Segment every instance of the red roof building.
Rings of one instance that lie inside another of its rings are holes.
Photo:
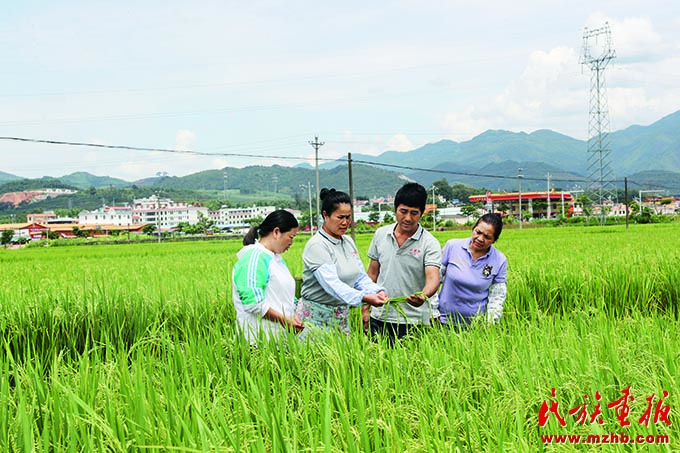
[[[530,211],[532,217],[547,217],[549,207],[550,216],[567,215],[570,206],[575,205],[574,199],[569,192],[562,192],[553,191],[549,192],[521,192],[521,206],[522,212]],[[469,197],[471,203],[480,202],[489,206],[492,211],[499,211],[499,207],[504,204],[509,207],[507,214],[517,216],[519,212],[520,202],[520,192],[506,193],[489,193],[482,195],[474,195]]]

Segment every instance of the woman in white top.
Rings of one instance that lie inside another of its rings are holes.
[[[290,212],[283,210],[278,210],[269,214],[259,226],[252,227],[243,240],[244,247],[237,255],[239,259],[234,266],[232,274],[232,290],[237,322],[240,333],[252,344],[256,344],[258,338],[267,339],[280,336],[288,330],[297,333],[303,331],[303,325],[295,315],[295,282],[281,254],[290,247],[298,231],[298,222]]]

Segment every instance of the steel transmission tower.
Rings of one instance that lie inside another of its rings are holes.
[[[608,135],[610,127],[604,72],[608,64],[616,56],[612,46],[610,26],[606,22],[604,27],[589,30],[586,26],[584,31],[581,64],[588,66],[591,72],[589,112],[588,157],[588,185],[587,190],[601,206],[604,200],[613,196],[616,191],[612,180],[613,173],[610,167],[610,152]]]

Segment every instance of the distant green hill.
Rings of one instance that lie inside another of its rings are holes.
[[[546,171],[585,177],[589,166],[587,143],[549,130],[539,130],[529,134],[490,129],[468,141],[459,142],[444,140],[405,152],[388,151],[376,156],[353,152],[353,159],[358,162],[370,162],[407,167],[414,170],[403,170],[406,174],[417,179],[422,175],[419,169],[456,169],[470,173],[483,173],[481,169],[506,162],[521,162],[526,166],[532,162]],[[661,171],[680,172],[680,114],[680,110],[648,126],[632,126],[624,130],[613,132],[608,135],[610,154],[610,166],[617,179],[643,171]],[[483,179],[464,181],[479,186],[486,184]],[[322,165],[322,169],[340,165],[341,161]],[[676,181],[675,187],[680,189],[680,182]]]
[[[11,192],[18,192],[49,188],[56,188],[76,190],[78,189],[77,187],[67,184],[58,179],[49,177],[44,177],[37,179],[20,179],[5,183],[0,186],[0,194]]]
[[[102,187],[126,187],[132,184],[121,179],[104,176],[96,176],[86,172],[76,172],[71,174],[62,176],[59,179],[63,182],[79,188],[84,189],[91,187],[99,188]]]
[[[472,187],[485,187],[492,191],[517,191],[519,187],[518,168],[522,167],[522,188],[526,191],[545,191],[547,187],[546,175],[550,172],[552,188],[571,188],[575,183],[582,184],[583,176],[576,173],[563,171],[558,167],[540,162],[518,162],[511,159],[495,163],[490,163],[477,170],[462,167],[446,162],[435,167],[436,172],[414,172],[409,175],[423,184],[429,185],[436,180],[444,178],[451,184],[462,184]],[[462,175],[457,173],[467,173],[472,175]],[[438,172],[453,172],[448,174]]]
[[[219,191],[224,189],[225,183],[225,174],[227,189],[238,189],[245,193],[254,193],[260,191],[277,192],[291,196],[295,194],[307,193],[307,189],[301,188],[301,184],[315,184],[315,172],[311,169],[295,167],[284,167],[276,165],[270,167],[262,166],[252,166],[241,169],[233,168],[226,168],[222,170],[209,170],[181,177],[172,177],[154,178],[145,182],[158,187],[192,190],[206,190]],[[358,196],[369,196],[393,193],[406,181],[398,173],[365,165],[353,165],[354,192]],[[331,187],[345,191],[349,190],[349,182],[347,164],[335,168],[319,171],[320,187]],[[143,181],[137,181],[136,185],[144,185]]]
[[[540,130],[530,133],[489,130],[467,141],[459,142],[444,140],[407,152],[387,151],[377,156],[353,153],[354,192],[356,196],[373,197],[393,194],[408,177],[427,186],[444,177],[450,183],[494,190],[518,190],[518,167],[523,169],[522,190],[546,190],[546,174],[551,173],[551,187],[571,190],[576,184],[583,185],[588,173],[587,143],[549,130]],[[315,184],[314,168],[305,163],[294,167],[270,166],[255,166],[204,171],[181,177],[158,176],[129,183],[119,179],[78,172],[59,179],[61,186],[54,187],[89,189],[124,187],[170,191],[183,191],[197,198],[223,199],[225,184],[233,200],[258,200],[282,198],[305,198],[307,190],[300,186],[307,183]],[[623,180],[624,176],[639,187],[667,190],[669,194],[680,195],[680,117],[680,110],[648,126],[633,126],[609,134],[611,169],[616,180]],[[347,162],[345,158],[319,166],[320,186],[348,190]],[[45,180],[23,180],[0,171],[0,184],[6,178],[14,178],[0,187],[3,191],[14,191],[45,187]]]
[[[0,185],[1,185],[8,182],[24,179],[20,177],[12,174],[0,171]]]
[[[640,190],[649,190],[647,189],[659,190],[661,194],[676,195],[676,196],[680,195],[680,190],[677,189],[680,185],[680,172],[658,171],[644,171],[642,172],[635,173],[628,177],[629,183],[629,190],[635,191]]]

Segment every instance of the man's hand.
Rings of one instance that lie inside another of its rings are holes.
[[[361,313],[362,317],[363,327],[364,332],[367,333],[369,329],[370,320],[370,316],[371,306],[369,305],[364,305],[363,304]]]
[[[406,297],[406,302],[415,307],[419,307],[423,305],[423,304],[427,299],[423,293],[419,292]]]

